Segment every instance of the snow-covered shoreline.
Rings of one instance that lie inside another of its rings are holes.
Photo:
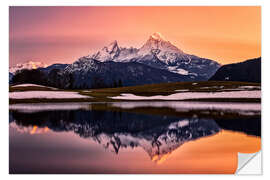
[[[22,91],[24,92],[18,91],[20,92],[10,92],[9,94],[9,98],[12,99],[72,99],[76,98],[77,99],[88,98],[92,98],[92,97],[79,94],[78,92],[57,91]]]
[[[166,96],[161,95],[151,96],[140,96],[128,93],[122,93],[120,96],[108,97],[112,99],[127,100],[182,100],[195,99],[214,98],[261,98],[261,91],[259,90],[255,90],[257,91],[243,91],[223,92],[186,92],[176,93]]]

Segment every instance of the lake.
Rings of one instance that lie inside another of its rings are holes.
[[[166,102],[130,102],[108,103],[80,103],[18,104],[10,105],[9,118],[9,170],[11,174],[38,173],[88,173],[95,174],[99,173],[112,174],[148,173],[152,174],[183,173],[191,174],[195,173],[204,174],[215,173],[230,174],[235,172],[237,168],[237,153],[255,153],[261,149],[261,124],[260,103],[232,103],[188,102]]]

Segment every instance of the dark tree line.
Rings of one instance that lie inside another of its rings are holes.
[[[116,88],[117,87],[123,87],[122,80],[120,78],[117,82],[115,79],[112,87]]]
[[[30,70],[26,69],[22,69],[24,70],[17,71],[13,77],[12,82],[15,83],[30,83],[43,85],[47,85],[47,79],[46,74],[39,70],[35,69]]]
[[[90,88],[94,89],[105,88],[111,88],[122,87],[123,85],[122,81],[121,79],[115,80],[114,79],[112,83],[106,83],[102,77],[98,76],[91,77],[92,79],[91,83],[89,85],[85,82],[80,85],[79,86],[74,83],[75,79],[72,74],[64,75],[61,72],[63,71],[60,69],[53,69],[48,73],[46,73],[38,69],[32,69],[30,70],[26,69],[22,69],[24,70],[17,71],[13,77],[12,81],[14,84],[29,83],[37,84],[41,85],[54,87],[58,88],[75,89],[86,89]]]
[[[117,82],[117,80],[113,80],[113,83],[112,84],[108,83],[106,83],[102,77],[96,76],[94,77],[93,77],[91,85],[90,89],[91,88],[95,89],[106,88],[112,88],[123,87],[123,84],[121,79],[120,78]]]
[[[12,79],[12,83],[15,84],[29,83],[42,85],[47,86],[55,87],[59,88],[63,88],[63,78],[60,72],[62,71],[59,69],[53,69],[48,73],[46,73],[38,69],[30,69],[32,70],[27,69],[23,69],[16,72]]]

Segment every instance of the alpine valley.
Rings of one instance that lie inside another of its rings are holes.
[[[45,73],[49,80],[49,85],[56,87],[76,89],[81,88],[92,88],[115,87],[114,84],[121,84],[121,86],[128,86],[170,82],[193,81],[204,81],[209,79],[217,70],[220,66],[220,64],[212,60],[185,53],[163,37],[159,33],[155,33],[148,38],[141,48],[130,48],[120,47],[116,41],[114,41],[100,50],[87,56],[82,57],[73,63],[71,64],[54,64],[50,66],[37,68]]]

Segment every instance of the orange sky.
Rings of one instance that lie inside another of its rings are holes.
[[[116,39],[120,46],[126,46],[141,47],[151,34],[155,32],[159,32],[170,41],[184,51],[188,53],[215,60],[223,64],[242,61],[251,58],[261,56],[261,8],[257,6],[249,7],[211,7],[10,7],[10,64],[12,65],[30,60],[35,61],[41,61],[48,64],[57,62],[64,63],[71,63],[79,57],[86,55],[101,48]]]

